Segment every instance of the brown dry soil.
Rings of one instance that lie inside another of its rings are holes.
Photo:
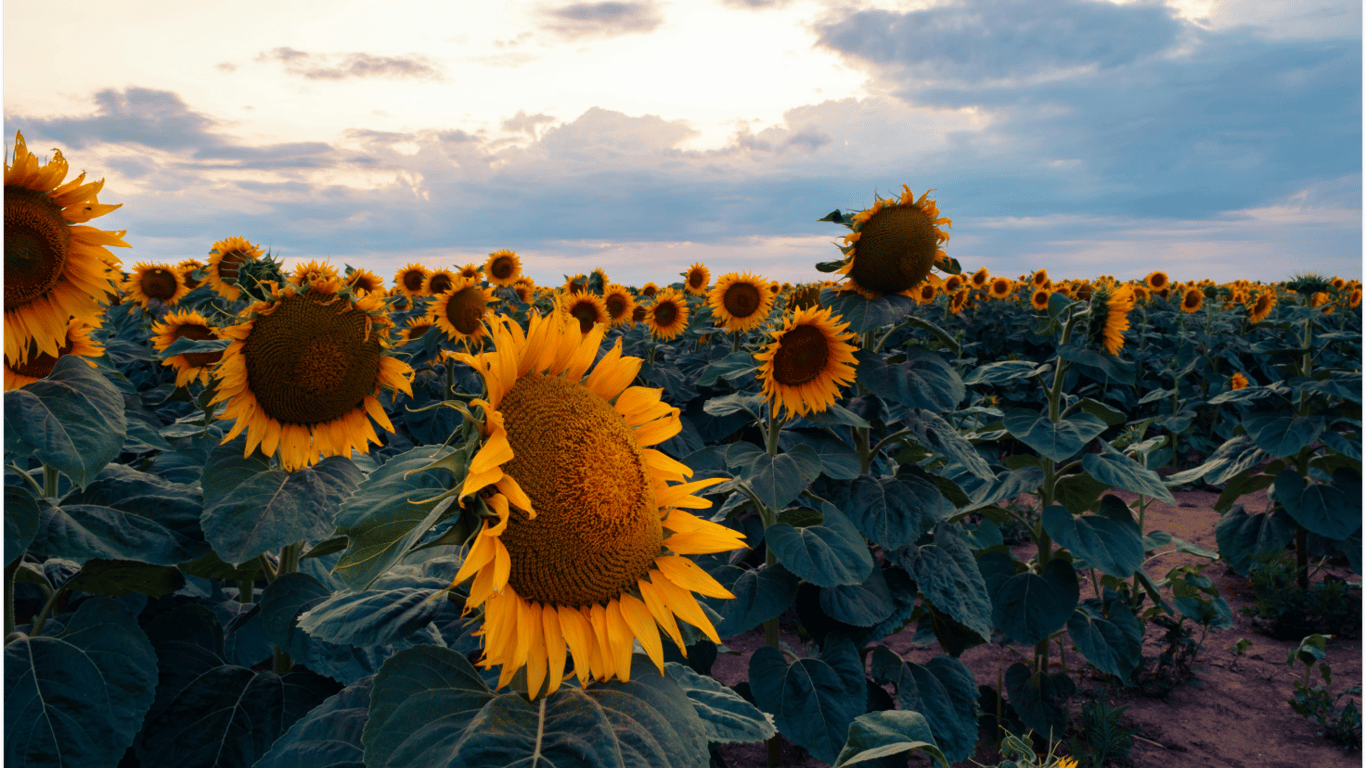
[[[1325,768],[1363,765],[1360,752],[1347,753],[1323,735],[1320,726],[1295,714],[1287,702],[1304,667],[1292,673],[1284,662],[1298,641],[1279,641],[1259,632],[1252,620],[1238,610],[1257,602],[1247,580],[1219,561],[1205,569],[1234,613],[1234,628],[1209,631],[1194,665],[1195,676],[1181,683],[1163,699],[1113,685],[1108,701],[1113,707],[1128,707],[1120,726],[1138,730],[1129,759],[1108,764],[1133,768],[1181,768],[1185,766],[1232,768]],[[1145,531],[1160,530],[1216,552],[1215,525],[1221,515],[1213,508],[1217,492],[1175,491],[1176,506],[1154,501],[1146,508]],[[1360,632],[1353,638],[1330,638],[1325,659],[1332,668],[1332,691],[1336,693],[1362,683],[1362,644]],[[1032,649],[985,644],[965,651],[961,658],[979,683],[998,688],[998,675]],[[1074,735],[1083,703],[1105,694],[1104,675],[1086,665],[1067,637],[1066,669],[1079,686],[1069,705]],[[750,655],[763,644],[762,629],[726,641],[733,653],[720,655],[712,672],[729,686],[746,679]],[[906,659],[922,664],[942,652],[937,646],[921,647],[912,644],[915,626],[880,641]],[[757,768],[767,765],[766,744],[723,746],[720,753],[730,768]],[[955,764],[955,768],[997,764],[1001,759],[991,734],[982,733],[973,759]],[[1155,580],[1179,564],[1208,562],[1191,554],[1173,553],[1149,562],[1146,569]],[[784,739],[782,764],[790,768],[810,768],[827,765]],[[1161,654],[1163,628],[1149,622],[1144,643],[1144,657]],[[1314,576],[1316,581],[1328,574],[1359,584],[1362,580],[1348,568],[1326,566]],[[1268,508],[1265,490],[1239,499],[1250,512]],[[1229,648],[1243,637],[1253,643],[1240,659]],[[1012,548],[1023,560],[1035,554],[1032,543]],[[1095,596],[1089,576],[1083,575],[1082,599]],[[782,641],[797,649],[802,645],[796,635],[784,631]],[[908,763],[913,766],[933,765],[929,759],[917,754]],[[1053,653],[1051,672],[1065,669]],[[1111,491],[1131,503],[1135,494]],[[1058,754],[1070,752],[1065,739]],[[1361,710],[1361,695],[1352,696]]]

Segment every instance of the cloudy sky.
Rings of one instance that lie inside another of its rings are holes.
[[[834,209],[860,209],[908,184],[917,194],[930,186],[953,226],[946,250],[965,265],[1010,275],[1045,266],[1055,276],[1141,276],[1156,268],[1182,278],[1278,280],[1303,269],[1359,278],[1362,273],[1362,12],[1357,0],[942,0],[643,0],[639,2],[401,3],[397,13],[355,0],[209,3],[10,0],[4,3],[4,130],[9,148],[18,129],[35,153],[60,147],[74,168],[108,180],[101,200],[125,206],[95,223],[127,231],[126,263],[204,257],[215,240],[238,234],[294,260],[323,257],[391,275],[408,260],[442,267],[483,259],[493,250],[511,247],[541,284],[600,266],[621,283],[670,282],[692,262],[792,281],[817,279],[812,263],[837,257],[842,227],[816,221]]]

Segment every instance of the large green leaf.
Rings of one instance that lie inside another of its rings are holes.
[[[758,649],[751,658],[749,669],[749,683],[756,702],[761,709],[773,715],[779,731],[790,740],[804,748],[819,760],[833,763],[844,744],[851,724],[866,711],[867,695],[863,665],[857,651],[847,638],[828,639],[822,657],[800,659],[789,665],[779,649],[767,646]]]
[[[1295,534],[1295,522],[1283,509],[1277,508],[1270,512],[1246,514],[1242,505],[1235,505],[1216,522],[1215,532],[1220,556],[1232,570],[1241,575],[1246,576],[1250,567],[1261,553],[1283,551]]]
[[[17,768],[94,768],[115,766],[131,743],[153,701],[157,680],[157,655],[129,610],[113,599],[98,597],[83,601],[61,635],[24,638],[5,645],[5,765]]]
[[[895,606],[891,592],[880,568],[872,568],[863,582],[853,585],[840,585],[821,588],[819,602],[823,611],[834,619],[855,627],[872,627],[885,620],[894,612]]]
[[[1168,503],[1175,503],[1174,498],[1157,474],[1126,455],[1115,450],[1105,441],[1101,440],[1102,449],[1100,453],[1087,453],[1082,458],[1082,468],[1095,479],[1112,487],[1160,499]]]
[[[1168,476],[1164,481],[1169,487],[1203,479],[1212,485],[1221,485],[1240,473],[1273,457],[1264,452],[1248,435],[1237,435],[1220,446],[1200,466]]]
[[[1031,671],[1025,664],[1017,662],[1007,669],[1005,675],[1005,686],[1009,699],[1025,725],[1050,741],[1058,739],[1066,729],[1068,720],[1067,700],[1076,692],[1076,685],[1065,672],[1048,675]]]
[[[1109,575],[1128,579],[1143,562],[1144,548],[1137,526],[1117,515],[1097,515],[1075,516],[1063,506],[1049,505],[1042,511],[1042,520],[1045,530],[1054,541],[1085,560],[1090,565]]]
[[[203,543],[189,538],[150,518],[111,507],[73,504],[60,507],[45,506],[41,509],[38,531],[31,546],[33,552],[83,563],[89,559],[129,560],[158,565],[172,565],[197,558],[206,551]]]
[[[967,393],[964,384],[952,367],[939,354],[924,347],[914,346],[905,350],[906,362],[890,365],[886,364],[880,356],[865,350],[858,350],[855,355],[858,360],[857,377],[861,384],[885,399],[897,402],[912,408],[925,409],[934,412],[946,412],[954,410]]]
[[[1357,480],[1358,492],[1357,496],[1350,496],[1334,483],[1306,483],[1305,479],[1292,469],[1285,469],[1276,476],[1274,492],[1274,498],[1297,523],[1309,531],[1331,539],[1345,539],[1361,527],[1361,508],[1359,492],[1360,480]]]
[[[1306,446],[1311,445],[1317,440],[1324,427],[1322,416],[1298,416],[1280,411],[1251,413],[1243,419],[1243,425],[1248,434],[1260,449],[1275,458],[1283,458],[1294,455]]]
[[[214,446],[210,451],[203,465],[201,484],[205,505],[212,504],[248,480],[270,470],[270,460],[258,451],[253,451],[250,456],[244,456],[246,441],[245,436],[240,436],[227,443]]]
[[[737,381],[746,375],[751,373],[759,367],[752,354],[746,351],[732,352],[722,359],[713,361],[704,369],[695,383],[698,386],[714,387],[719,380],[732,381]]]
[[[724,620],[715,628],[722,639],[748,631],[785,612],[797,595],[798,579],[780,565],[764,566],[754,569],[746,569],[724,565],[711,570],[711,575],[734,595],[735,599],[703,598]]]
[[[445,649],[419,646],[399,653],[386,662],[375,679],[369,719],[362,735],[367,768],[454,768],[458,766],[581,766],[635,768],[701,768],[708,764],[707,731],[686,694],[671,678],[661,676],[644,655],[636,655],[629,683],[607,682],[582,689],[565,685],[553,694],[530,703],[521,693],[491,693],[464,655]]]
[[[836,480],[852,480],[858,477],[861,469],[859,457],[856,451],[842,440],[836,438],[823,431],[784,429],[779,434],[779,445],[784,450],[790,450],[800,444],[805,444],[814,449],[821,459],[823,475]]]
[[[1011,435],[1044,456],[1056,461],[1064,461],[1074,455],[1106,429],[1106,423],[1087,412],[1078,413],[1055,422],[1035,411],[1019,408],[1008,411],[1004,416],[1004,426]]]
[[[1105,353],[1068,344],[1060,347],[1058,353],[1061,358],[1097,370],[1100,374],[1096,379],[1103,380],[1107,377],[1116,382],[1129,385],[1134,384],[1136,363]]]
[[[61,471],[78,486],[86,486],[105,465],[117,457],[124,441],[127,425],[122,395],[108,380],[76,354],[60,357],[47,378],[4,394],[5,426],[5,452],[20,455],[33,454],[46,465]]]
[[[970,505],[958,508],[959,513],[972,511],[1011,499],[1023,493],[1035,493],[1045,480],[1044,469],[1034,465],[1026,465],[999,475],[994,482],[984,484],[972,493]]]
[[[1141,662],[1143,628],[1124,597],[1107,587],[1104,591],[1104,601],[1095,598],[1084,601],[1073,613],[1067,624],[1069,633],[1076,646],[1094,667],[1126,681]]]
[[[184,587],[186,582],[180,571],[170,565],[155,565],[129,561],[96,559],[88,561],[68,583],[71,589],[86,593],[116,597],[131,593],[142,594],[154,598],[160,598],[173,593]]]
[[[860,584],[875,567],[867,544],[860,533],[838,509],[829,503],[821,505],[823,523],[798,529],[785,523],[776,523],[765,530],[765,540],[778,559],[789,571],[806,581],[824,587]]]
[[[745,454],[743,463],[738,465],[740,476],[769,509],[781,510],[794,500],[820,475],[822,465],[820,457],[810,446],[803,444],[776,456],[761,452]]]
[[[449,603],[440,589],[400,588],[338,594],[300,615],[297,626],[315,638],[334,643],[366,646],[390,644],[408,637],[418,629],[430,623]]]
[[[349,546],[333,570],[350,589],[363,590],[404,555],[412,544],[436,522],[441,512],[435,499],[446,489],[463,481],[465,469],[465,452],[453,457],[451,450],[425,445],[391,458],[368,476],[341,507],[336,516],[336,533],[348,536]],[[438,460],[449,460],[448,469],[421,470]]]
[[[865,475],[860,477],[847,486],[837,486],[835,501],[864,536],[889,551],[905,546],[915,541],[934,520],[934,513],[942,503],[942,495],[936,486],[913,476],[878,478]]]
[[[827,290],[821,292],[821,306],[830,308],[833,315],[840,317],[843,322],[849,323],[849,330],[858,333],[874,330],[900,321],[916,306],[916,302],[909,297],[897,294],[887,294],[871,300],[852,292],[844,293]]]
[[[889,758],[899,757],[908,752],[920,751],[928,755],[945,768],[949,768],[949,764],[936,745],[925,717],[919,713],[896,710],[883,710],[861,715],[851,724],[845,745],[841,750],[832,768],[836,768]]]
[[[1013,640],[1025,646],[1033,646],[1065,626],[1079,600],[1080,587],[1073,565],[1060,558],[1051,559],[1040,573],[1015,573],[1014,562],[1009,554],[988,551],[977,559],[992,600],[994,624]]]
[[[899,709],[923,714],[933,735],[933,743],[938,745],[946,759],[957,763],[971,755],[977,741],[978,730],[976,717],[978,690],[972,672],[957,659],[947,656],[936,656],[923,665],[906,661],[884,646],[874,647],[870,669],[874,680],[881,684],[893,684],[896,689],[896,701]]]
[[[15,485],[6,485],[4,489],[4,515],[5,519],[4,546],[5,565],[12,563],[31,545],[37,533],[40,520],[39,502],[27,488]]]
[[[979,478],[990,481],[995,479],[995,473],[987,462],[977,451],[976,447],[951,425],[935,413],[923,410],[912,410],[903,417],[903,427],[911,431],[919,444],[927,450],[937,452]]]
[[[367,719],[373,679],[365,678],[349,686],[325,701],[291,726],[252,768],[354,768],[363,765],[363,749],[360,742],[361,731]]]
[[[770,718],[731,689],[712,677],[699,674],[688,666],[669,661],[666,665],[666,673],[687,695],[704,726],[709,743],[755,742],[767,739],[776,734],[776,729]]]
[[[942,527],[936,530],[934,543],[924,546],[913,545],[892,554],[916,582],[924,599],[955,621],[973,631],[985,642],[990,640],[992,606],[986,583],[970,550],[951,528]]]
[[[1043,368],[1033,362],[1025,360],[1001,360],[976,366],[968,376],[963,379],[963,383],[969,386],[981,384],[1003,384],[1018,379],[1034,375]]]

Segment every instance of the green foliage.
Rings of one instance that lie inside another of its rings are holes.
[[[1294,638],[1306,630],[1337,635],[1354,634],[1361,624],[1361,590],[1340,580],[1312,581],[1308,591],[1301,589],[1297,582],[1298,569],[1293,558],[1282,551],[1263,552],[1250,567],[1249,574],[1253,590],[1257,597],[1257,605],[1241,609],[1245,615],[1253,616],[1269,635],[1282,640]]]
[[[1083,754],[1078,748],[1083,743],[1090,760],[1089,768],[1100,768],[1109,761],[1122,761],[1128,758],[1133,745],[1132,736],[1139,731],[1120,727],[1119,720],[1129,707],[1111,708],[1106,700],[1108,695],[1104,694],[1082,706],[1080,724],[1081,742],[1074,738],[1072,744],[1073,754]]]
[[[1322,726],[1327,737],[1343,746],[1345,750],[1360,750],[1362,743],[1362,719],[1354,701],[1350,697],[1343,707],[1337,707],[1338,700],[1345,696],[1349,697],[1360,693],[1362,689],[1359,684],[1334,695],[1330,694],[1331,669],[1328,663],[1322,660],[1326,654],[1326,637],[1317,633],[1304,638],[1298,648],[1290,652],[1286,664],[1293,669],[1297,660],[1305,667],[1303,678],[1294,682],[1295,692],[1288,702],[1297,714]],[[1316,666],[1320,673],[1321,683],[1311,683],[1310,679]]]

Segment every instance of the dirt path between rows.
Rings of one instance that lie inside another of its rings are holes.
[[[1112,706],[1127,708],[1120,725],[1139,731],[1128,761],[1116,764],[1135,768],[1182,768],[1189,766],[1228,768],[1325,768],[1362,765],[1360,753],[1348,753],[1322,735],[1320,726],[1295,714],[1288,703],[1303,667],[1292,673],[1284,662],[1299,640],[1280,641],[1261,633],[1240,610],[1257,602],[1247,580],[1219,561],[1205,569],[1234,613],[1234,628],[1209,631],[1195,664],[1197,674],[1160,699],[1132,689],[1114,688],[1107,699]],[[1175,492],[1176,506],[1154,501],[1147,507],[1145,530],[1163,530],[1176,537],[1217,552],[1215,525],[1221,515],[1213,507],[1218,495],[1210,491]],[[1354,636],[1329,639],[1326,660],[1331,666],[1334,693],[1362,683],[1361,632]],[[991,643],[964,651],[961,659],[979,683],[997,687],[998,673],[1020,659],[1013,651]],[[728,685],[745,679],[750,655],[764,643],[761,629],[729,640],[726,645],[738,654],[722,654],[712,672]],[[1083,663],[1068,640],[1067,669],[1080,688],[1070,705],[1073,725],[1077,725],[1082,704],[1106,693],[1102,675]],[[913,644],[914,626],[881,641],[906,659],[920,664],[941,653],[937,646],[920,647]],[[759,768],[767,765],[765,744],[726,746],[720,751],[729,768]],[[1147,570],[1155,580],[1179,564],[1207,562],[1202,558],[1177,552],[1149,563]],[[784,743],[784,765],[793,768],[810,768],[826,765],[792,744]],[[1144,641],[1144,656],[1160,654],[1164,628],[1149,623]],[[1329,575],[1359,584],[1362,580],[1348,568],[1327,566],[1315,576],[1316,582]],[[1002,759],[992,746],[981,742],[973,759],[979,764],[993,765]],[[1250,512],[1267,508],[1265,490],[1239,499]],[[1243,658],[1236,658],[1229,647],[1242,638],[1252,641]],[[1021,559],[1034,555],[1032,543],[1012,548]],[[1095,596],[1089,578],[1083,578],[1082,599]],[[800,648],[797,637],[784,632],[783,641]],[[931,765],[929,759],[915,756],[910,766]],[[1111,491],[1130,503],[1136,498],[1132,493]],[[973,761],[962,761],[954,768],[972,768]],[[1362,701],[1359,693],[1353,697],[1359,711]],[[1054,657],[1052,672],[1063,670]]]

